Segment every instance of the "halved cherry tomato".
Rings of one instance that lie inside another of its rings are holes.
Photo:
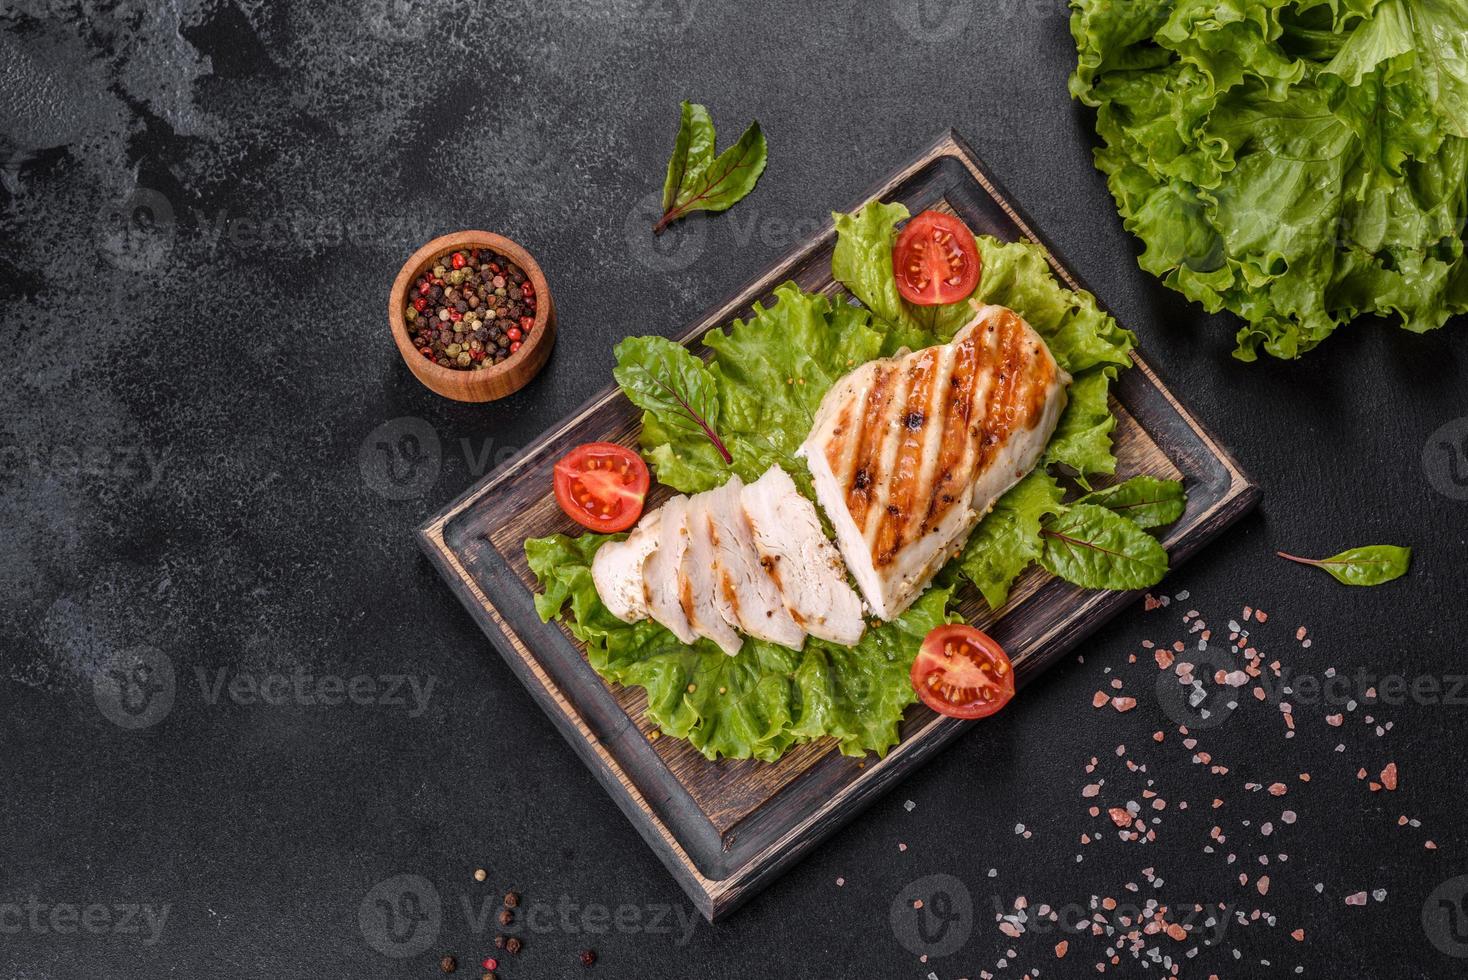
[[[984,718],[1000,710],[1016,694],[1013,668],[1003,648],[984,632],[966,625],[954,624],[937,627],[927,635],[911,668],[911,683],[921,700],[934,711],[949,717],[964,719]]]
[[[930,210],[921,213],[908,222],[899,235],[893,250],[893,266],[899,295],[911,303],[922,306],[942,305],[957,302],[971,295],[979,283],[982,261],[974,235],[961,220],[950,215]]]
[[[595,442],[579,445],[554,465],[554,492],[561,509],[574,520],[592,530],[603,533],[617,532],[631,527],[640,517],[650,482],[648,467],[637,453],[624,446],[605,442]]]

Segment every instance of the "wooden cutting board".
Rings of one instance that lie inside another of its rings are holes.
[[[681,739],[650,738],[643,691],[604,683],[591,669],[579,644],[558,623],[542,624],[532,608],[535,583],[522,552],[525,538],[581,531],[559,511],[551,493],[553,463],[574,445],[597,439],[635,445],[640,414],[607,379],[608,386],[508,464],[476,485],[417,532],[424,550],[509,665],[709,920],[729,913],[968,727],[914,704],[903,719],[901,741],[884,759],[843,757],[829,739],[794,747],[776,763],[707,760]],[[1189,501],[1185,515],[1163,533],[1175,567],[1252,507],[1259,494],[1230,457],[1160,381],[1141,355],[1113,388],[1114,440],[1120,475],[1148,474],[1185,480]],[[1010,652],[1022,685],[1135,600],[1135,593],[1083,591],[1032,567],[1018,582],[1007,605],[995,614],[971,586],[960,594],[959,612],[990,633]],[[975,231],[1006,240],[1044,241],[956,133],[949,133],[877,187],[867,200],[901,201],[914,213],[933,208],[955,212]],[[789,278],[809,291],[840,292],[829,273],[835,231],[829,227],[680,334],[696,353],[708,354],[697,339],[741,316]],[[1051,267],[1072,288],[1084,288],[1051,250]]]

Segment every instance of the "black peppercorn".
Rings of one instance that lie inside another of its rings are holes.
[[[457,968],[457,963],[456,958],[451,955],[445,955],[440,962],[440,967],[443,973],[447,974],[455,972]]]
[[[499,914],[498,921],[503,926],[508,926],[512,924],[514,920],[514,913],[508,909],[503,909]]]
[[[516,937],[511,937],[507,940],[506,947],[507,951],[517,956],[523,947],[521,940]]]
[[[513,891],[509,891],[505,896],[503,900],[503,904],[506,909],[515,909],[519,904],[519,895]]]
[[[585,949],[580,954],[580,960],[583,966],[590,967],[594,965],[596,961],[597,955],[595,951],[591,949]]]

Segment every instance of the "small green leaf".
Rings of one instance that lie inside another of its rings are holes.
[[[767,160],[767,142],[757,122],[751,124],[736,143],[714,158],[715,130],[707,108],[684,101],[679,130],[665,180],[663,195],[663,214],[653,228],[658,235],[671,223],[696,210],[716,212],[728,209],[752,190],[765,168]]]
[[[1168,556],[1160,543],[1133,522],[1096,503],[1077,503],[1046,524],[1042,531],[1045,545],[1039,561],[1049,572],[1084,588],[1122,590],[1146,588],[1160,581],[1168,569]]]
[[[662,199],[664,213],[673,207],[679,189],[686,180],[696,180],[714,160],[715,130],[710,115],[704,106],[684,101],[681,108],[681,122],[668,168]]]
[[[632,403],[655,414],[659,421],[670,427],[703,434],[713,443],[727,465],[733,459],[717,433],[719,406],[717,384],[704,363],[679,344],[658,336],[626,338],[613,350],[618,362],[613,372],[615,380]]]
[[[1097,504],[1123,516],[1144,529],[1172,524],[1182,515],[1186,506],[1186,495],[1180,482],[1147,476],[1136,476],[1122,483],[1093,492],[1080,498],[1077,503]]]
[[[1375,586],[1398,578],[1406,573],[1410,564],[1411,548],[1387,545],[1374,545],[1348,549],[1336,555],[1322,559],[1308,559],[1277,551],[1278,556],[1291,561],[1317,567],[1326,571],[1343,584],[1355,586]]]

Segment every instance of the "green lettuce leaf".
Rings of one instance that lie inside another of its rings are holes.
[[[932,587],[900,618],[869,630],[855,647],[847,648],[811,638],[800,652],[747,638],[739,654],[731,658],[705,639],[689,647],[651,620],[629,625],[615,618],[601,604],[591,578],[590,564],[598,547],[616,537],[587,534],[575,539],[560,535],[526,541],[527,558],[543,589],[535,604],[542,619],[549,622],[569,604],[568,630],[587,645],[588,661],[601,676],[616,683],[644,688],[648,698],[647,716],[664,734],[684,738],[708,758],[753,758],[772,762],[793,744],[825,736],[835,737],[843,754],[884,753],[897,741],[898,726],[905,708],[916,700],[907,676],[922,637],[945,621],[953,587]]]
[[[1465,221],[1468,217],[1468,4],[1451,0],[1165,0],[1150,4],[1072,0],[1071,30],[1079,52],[1071,94],[1097,110],[1097,166],[1105,174],[1126,228],[1143,240],[1142,267],[1212,312],[1228,309],[1242,318],[1235,356],[1252,361],[1260,350],[1280,358],[1299,357],[1356,317],[1385,314],[1413,332],[1435,329],[1468,307],[1463,295]]]
[[[1125,590],[1146,588],[1160,582],[1168,568],[1168,555],[1159,542],[1133,522],[1102,506],[1091,503],[1076,503],[1065,509],[1063,513],[1047,522],[1042,530],[1044,545],[1040,561],[1047,571],[1083,588]]]
[[[981,521],[957,560],[958,568],[981,592],[992,609],[998,610],[1007,601],[1010,588],[1021,572],[1040,557],[1042,549],[1041,525],[1044,518],[1061,512],[1062,488],[1043,468],[1037,468],[998,500],[990,513]]]
[[[623,392],[633,404],[645,410],[658,429],[678,430],[687,438],[710,446],[727,467],[733,460],[719,433],[719,402],[716,381],[703,363],[682,345],[659,336],[627,337],[613,350],[617,360],[613,375]]]
[[[1108,390],[1116,369],[1104,366],[1078,376],[1068,390],[1069,400],[1046,450],[1044,463],[1064,465],[1085,486],[1090,475],[1115,473],[1116,460],[1111,451],[1111,434],[1117,422],[1108,405]]]
[[[1182,516],[1186,506],[1186,497],[1182,484],[1175,480],[1166,480],[1148,476],[1137,476],[1121,483],[1090,493],[1076,501],[1076,503],[1095,503],[1127,518],[1143,529],[1164,526],[1172,523]]]

